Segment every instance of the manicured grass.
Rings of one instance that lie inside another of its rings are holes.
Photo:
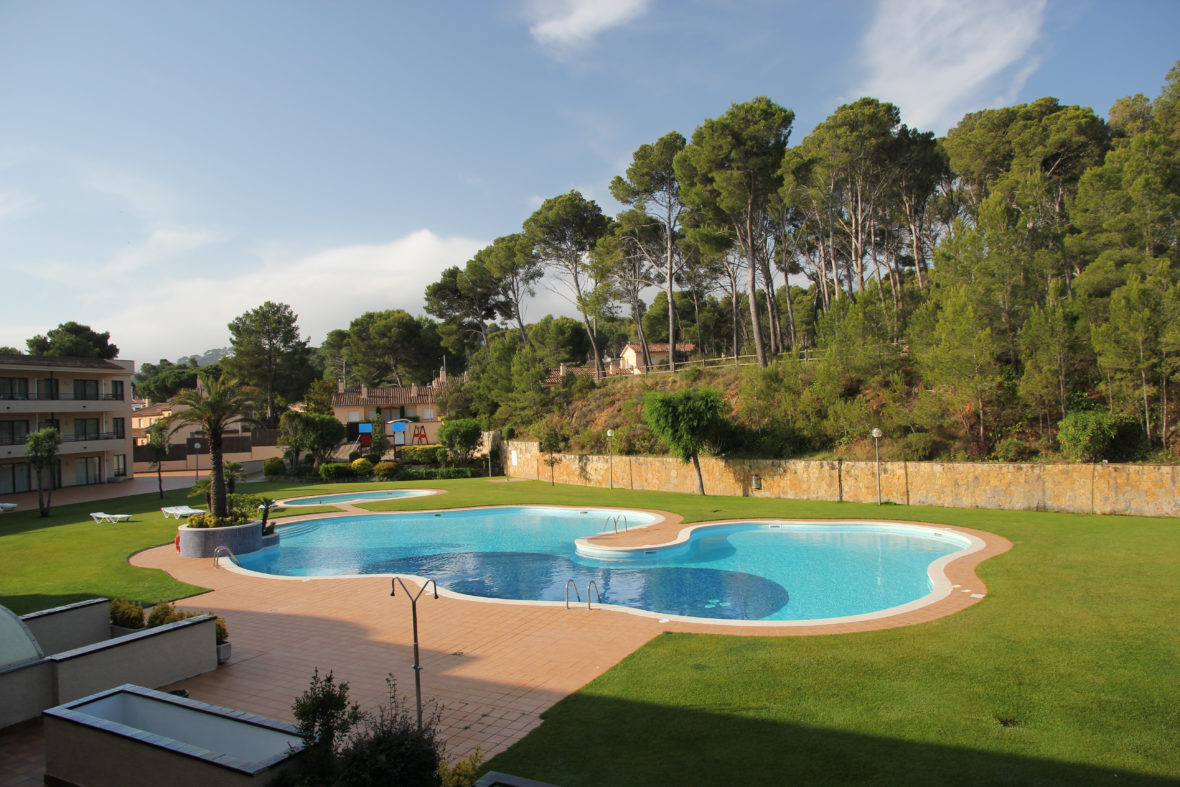
[[[1180,634],[1177,626],[1180,523],[1175,520],[785,501],[591,489],[532,482],[505,484],[479,480],[322,486],[248,485],[242,490],[276,497],[335,492],[355,488],[443,488],[445,495],[363,504],[369,510],[406,510],[528,503],[631,506],[676,511],[689,521],[741,517],[889,518],[935,522],[990,530],[1015,542],[1014,550],[981,564],[978,572],[988,586],[988,598],[968,610],[928,624],[872,633],[810,637],[663,635],[548,712],[543,725],[487,766],[499,770],[563,785],[856,783],[943,784],[1173,783],[1180,775],[1176,730],[1180,728]],[[176,491],[162,502],[153,494],[102,502],[101,510],[138,514],[131,523],[95,526],[86,515],[95,505],[61,507],[46,521],[32,511],[0,517],[0,602],[22,612],[95,595],[125,595],[148,603],[200,592],[159,573],[128,567],[125,557],[139,548],[169,541],[177,523],[159,515],[159,506],[192,502]]]

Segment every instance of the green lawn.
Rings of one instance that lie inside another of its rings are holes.
[[[979,567],[990,595],[971,609],[928,624],[872,633],[810,637],[663,635],[548,712],[543,726],[488,764],[490,768],[563,785],[862,783],[897,784],[976,784],[1175,783],[1180,777],[1180,616],[1176,568],[1180,563],[1180,522],[1173,520],[783,501],[589,489],[532,482],[505,484],[468,480],[372,486],[447,488],[447,495],[363,504],[374,511],[523,503],[632,506],[677,511],[689,521],[725,517],[899,518],[979,528],[1008,537],[1016,547]],[[201,590],[126,564],[126,556],[140,548],[170,541],[176,522],[161,518],[159,506],[193,501],[174,491],[162,503],[154,494],[57,509],[47,521],[31,511],[0,516],[0,602],[21,612],[96,595],[126,596],[146,602],[183,597]],[[342,491],[350,486],[312,487],[254,484],[243,490],[277,496]],[[96,509],[137,515],[120,525],[94,525],[86,514]]]

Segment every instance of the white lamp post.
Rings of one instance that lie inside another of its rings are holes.
[[[200,441],[194,441],[192,445],[195,452],[194,457],[194,480],[199,482],[199,457],[202,446]]]
[[[874,440],[874,444],[876,468],[877,498],[878,505],[882,504],[881,484],[880,473],[879,440],[883,435],[883,431],[875,427],[871,430],[871,435]]]
[[[614,432],[613,429],[608,429],[606,433],[608,438],[608,455],[609,475],[610,479],[609,484],[609,488],[613,490],[613,444],[612,440]]]

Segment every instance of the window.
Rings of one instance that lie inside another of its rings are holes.
[[[0,465],[0,494],[11,494],[31,491],[29,466],[26,462]]]
[[[122,401],[124,398],[124,381],[120,380],[111,381],[111,399]]]
[[[349,411],[348,421],[352,423],[358,423],[361,419],[361,411]]]
[[[434,408],[421,408],[421,420],[434,420]]]
[[[115,437],[121,439],[125,437],[125,419],[121,417],[116,417],[112,419],[112,431]]]
[[[28,433],[28,428],[29,424],[27,420],[20,421],[0,421],[0,445],[14,445],[23,444]]]
[[[74,400],[96,400],[99,398],[98,389],[98,380],[74,379]]]
[[[40,400],[57,400],[59,397],[59,380],[51,378],[37,380],[36,394],[36,398]]]
[[[94,456],[90,457],[83,457],[75,459],[75,483],[78,485],[86,485],[100,483],[101,479],[100,474],[100,457]]]
[[[0,399],[19,399],[23,400],[28,398],[28,380],[25,378],[12,378],[0,377]]]
[[[79,440],[92,439],[96,439],[99,434],[99,419],[95,418],[77,418],[74,422],[74,432],[75,438]]]
[[[113,471],[115,476],[126,476],[126,456],[122,454],[113,455],[113,465],[114,469]]]

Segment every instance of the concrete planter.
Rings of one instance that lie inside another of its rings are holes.
[[[219,665],[224,664],[231,658],[231,642],[226,641],[217,645],[217,660]]]
[[[186,524],[178,528],[179,536],[180,556],[187,558],[211,558],[218,546],[227,546],[236,556],[261,549],[263,545],[261,521],[256,520],[242,525],[212,528],[192,528]]]

